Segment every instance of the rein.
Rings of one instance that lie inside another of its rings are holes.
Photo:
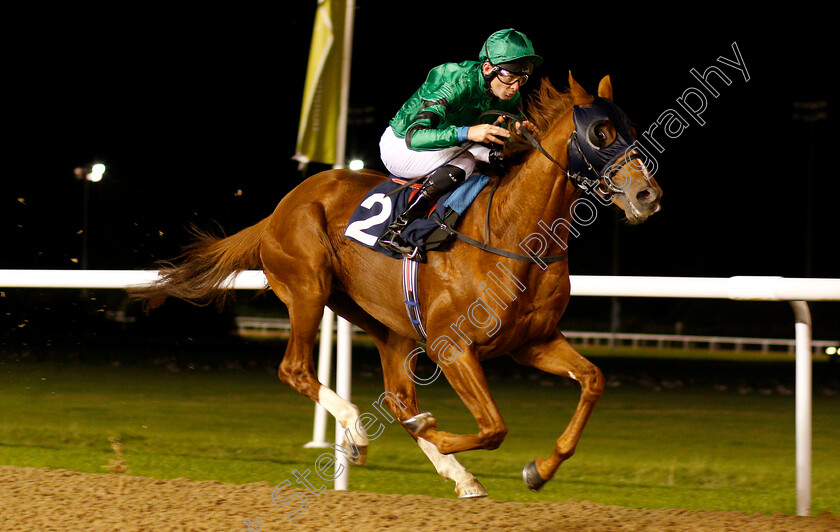
[[[590,179],[577,173],[571,174],[557,161],[549,154],[535,137],[525,128],[520,128],[519,132],[531,146],[547,158],[552,163],[560,169],[563,174],[579,188],[583,190],[588,190],[600,184],[598,179]],[[488,111],[483,114],[493,114],[516,122],[520,121],[518,117],[502,111],[497,111]],[[574,138],[574,144],[579,151],[581,151],[577,141],[577,135],[575,130],[572,134],[567,142],[568,147]],[[584,159],[594,173],[598,174],[585,158]]]
[[[462,233],[449,226],[433,213],[432,217],[438,224],[440,229],[461,241],[485,251],[516,260],[535,264],[559,262],[568,259],[568,254],[564,253],[560,255],[541,257],[539,261],[532,256],[524,255],[492,246],[487,243],[490,231],[490,206],[499,182],[498,177],[490,193],[487,204],[485,220],[485,241],[481,242]],[[535,137],[525,128],[520,128],[519,133],[537,150],[554,164],[578,187],[585,189],[585,186],[592,186],[600,184],[597,179],[588,179],[578,174],[571,175],[546,151]],[[487,115],[495,115],[499,117],[493,125],[499,125],[502,118],[509,119],[514,123],[519,122],[519,118],[507,112],[492,110],[482,114],[479,120]]]
[[[433,214],[432,218],[439,224],[439,228],[448,234],[467,244],[488,252],[508,258],[520,261],[534,264],[559,262],[567,259],[569,254],[565,253],[559,255],[540,257],[538,260],[532,256],[520,254],[492,246],[474,239],[452,228]]]
[[[594,190],[598,193],[608,196],[615,192],[623,192],[620,188],[613,186],[611,178],[615,171],[630,160],[642,157],[638,153],[628,154],[619,159],[621,165],[613,165],[603,174],[595,169],[581,149],[577,136],[577,131],[573,131],[567,142],[567,150],[574,146],[589,170],[599,178],[588,178],[577,172],[573,174],[568,171],[548,153],[536,138],[525,127],[520,127],[519,132],[533,148],[537,150],[559,169],[575,186],[585,191]],[[498,183],[498,178],[488,198],[486,211],[485,226],[485,239],[483,243],[465,235],[447,225],[434,214],[433,218],[439,225],[440,229],[466,243],[492,253],[524,262],[539,263],[534,257],[519,254],[488,245],[487,241],[490,231],[490,205]],[[487,115],[497,115],[499,118],[494,124],[499,124],[500,118],[510,119],[512,123],[520,122],[519,118],[507,112],[495,110],[491,110],[482,114],[479,120]],[[557,262],[567,259],[567,253],[555,256],[541,257],[541,263],[550,263]],[[607,191],[601,189],[601,178],[605,179]]]
[[[439,166],[425,175],[414,178],[408,181],[399,187],[385,194],[387,196],[395,194],[408,187],[413,185],[418,182],[425,179],[434,172],[462,155],[477,143],[475,141],[471,141],[464,144],[460,149],[455,152],[445,161]],[[500,126],[503,121],[501,115],[492,125]],[[480,119],[488,114],[501,114],[501,112],[494,112],[488,111],[481,115]]]
[[[605,195],[609,195],[613,192],[619,192],[611,183],[611,174],[602,176],[592,165],[581,149],[577,137],[577,131],[574,131],[567,141],[567,150],[574,146],[591,172],[600,178],[588,178],[577,172],[573,174],[568,171],[555,159],[546,150],[527,128],[521,127],[518,132],[536,150],[544,156],[552,163],[578,188],[584,191],[595,190]],[[490,193],[487,204],[485,222],[485,241],[481,242],[465,235],[451,227],[434,214],[430,217],[438,223],[440,229],[450,235],[467,244],[488,252],[516,260],[535,264],[560,262],[567,259],[568,254],[540,257],[539,261],[532,256],[527,256],[492,246],[487,243],[490,231],[490,208],[493,197],[499,182],[497,178]],[[494,115],[498,117],[492,125],[501,125],[504,119],[511,119],[511,124],[520,122],[519,117],[500,110],[490,110],[482,114],[478,120],[488,115]],[[400,187],[388,193],[389,196],[419,181],[428,176],[421,176],[407,182]],[[470,142],[464,146],[448,159],[447,163],[460,155],[476,143]],[[601,190],[600,177],[607,181],[607,191]],[[627,160],[641,157],[636,154],[625,158]]]

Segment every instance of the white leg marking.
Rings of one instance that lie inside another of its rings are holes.
[[[417,439],[418,444],[433,464],[439,475],[448,480],[454,481],[456,485],[455,491],[460,498],[468,498],[483,497],[487,496],[487,492],[476,478],[461,464],[457,460],[453,455],[445,455],[439,452],[435,445],[428,441],[422,438]]]
[[[418,444],[433,464],[439,475],[448,480],[458,482],[467,478],[473,478],[473,475],[468,472],[457,460],[453,455],[445,455],[439,452],[435,445],[428,441],[422,438],[417,439]]]
[[[356,422],[360,415],[359,409],[353,404],[343,399],[328,387],[322,385],[319,390],[318,399],[318,403],[328,411],[346,429],[350,429],[353,438],[357,446],[366,446],[368,443],[368,438],[363,427],[357,426]]]

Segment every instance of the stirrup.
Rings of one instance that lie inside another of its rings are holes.
[[[393,230],[389,229],[384,235],[379,238],[378,243],[381,247],[390,251],[404,255],[410,254],[415,250],[414,246],[405,242],[399,233]]]
[[[386,250],[401,254],[404,258],[418,262],[425,262],[425,257],[423,251],[418,247],[416,247],[409,243],[404,241],[399,233],[393,230],[389,230],[378,240],[378,244]]]

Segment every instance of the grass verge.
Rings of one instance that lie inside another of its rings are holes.
[[[539,494],[524,489],[520,469],[535,457],[548,454],[564,428],[578,400],[579,388],[567,379],[532,373],[491,372],[491,389],[511,432],[499,450],[462,453],[458,459],[482,481],[493,499],[515,501],[558,501],[571,498],[627,507],[731,510],[795,514],[794,398],[785,387],[744,389],[741,375],[717,375],[730,385],[712,385],[712,375],[692,386],[692,380],[630,378],[624,370],[633,361],[604,358],[611,385],[599,403],[575,455]],[[324,450],[302,448],[312,433],[313,404],[279,382],[270,369],[180,369],[148,365],[74,365],[55,363],[0,363],[0,464],[58,468],[99,474],[123,470],[134,475],[243,483],[261,481],[275,485],[287,479],[295,483],[294,471],[313,470],[310,480],[315,481],[314,462]],[[386,430],[371,443],[368,466],[349,470],[350,490],[454,497],[452,484],[440,479],[419,449],[401,427],[382,419]],[[813,512],[840,512],[840,445],[840,402],[836,396],[814,392],[813,437]],[[475,432],[475,423],[447,383],[441,380],[419,390],[421,408],[434,412],[442,429],[463,433]],[[353,400],[363,412],[377,413],[371,405],[383,390],[379,376],[360,371],[353,380]],[[711,366],[710,373],[724,371],[725,366]],[[662,369],[662,361],[651,361],[651,367]]]

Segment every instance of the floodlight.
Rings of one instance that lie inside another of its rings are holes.
[[[92,165],[91,170],[86,176],[87,180],[93,182],[97,182],[101,181],[104,175],[106,169],[105,165],[101,163],[96,164]]]

